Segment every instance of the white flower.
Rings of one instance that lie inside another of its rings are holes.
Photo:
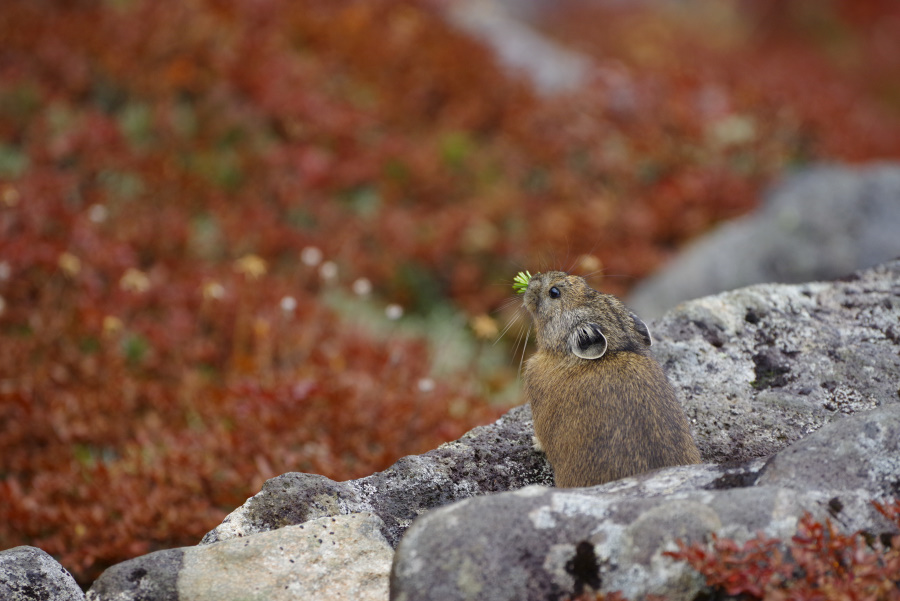
[[[434,380],[430,378],[420,378],[417,384],[419,391],[427,393],[427,392],[431,392],[434,390],[436,385]]]
[[[403,307],[398,304],[389,304],[385,309],[385,313],[386,317],[390,320],[396,320],[400,319],[404,315],[404,311]]]
[[[104,205],[100,204],[94,204],[89,207],[88,212],[88,218],[94,223],[101,223],[105,221],[108,217],[108,210]]]
[[[288,313],[292,312],[296,309],[297,305],[296,299],[292,296],[286,296],[281,299],[280,303],[280,307],[284,312]]]
[[[370,281],[366,278],[359,278],[353,282],[352,287],[353,292],[359,296],[366,296],[370,294],[372,290],[372,285]]]
[[[319,268],[319,274],[322,279],[327,280],[333,280],[337,277],[338,273],[338,269],[337,264],[331,261],[325,261]]]
[[[323,253],[318,247],[309,246],[302,249],[300,254],[301,260],[306,266],[314,267],[320,264],[323,258]]]

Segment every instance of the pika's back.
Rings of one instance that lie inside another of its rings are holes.
[[[525,393],[531,404],[536,434],[553,467],[557,486],[569,487],[594,485],[661,467],[700,462],[700,456],[691,436],[687,420],[662,369],[649,353],[652,340],[647,326],[615,297],[593,290],[582,278],[561,272],[547,272],[533,276],[525,292],[524,304],[532,316],[536,330],[538,351],[528,360],[524,374]]]

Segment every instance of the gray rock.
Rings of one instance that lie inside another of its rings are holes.
[[[426,510],[469,497],[518,488],[531,484],[552,484],[552,472],[544,457],[532,449],[533,428],[528,407],[517,407],[491,425],[475,428],[461,438],[422,455],[405,457],[386,470],[357,480],[338,483],[322,476],[291,472],[269,480],[260,492],[227,517],[222,524],[206,535],[201,545],[273,529],[321,517],[348,514],[366,511],[377,515],[384,521],[384,536],[394,546],[413,519]]]
[[[528,3],[487,0],[462,0],[442,4],[449,22],[485,44],[492,49],[500,64],[514,74],[523,76],[538,92],[549,95],[573,90],[587,83],[592,67],[590,58],[564,47],[535,29],[523,18],[538,10],[537,2],[527,7]]]
[[[87,601],[175,601],[179,600],[177,584],[178,575],[181,569],[186,548],[178,548],[159,551],[117,564],[104,571],[87,592]]]
[[[653,325],[654,348],[686,410],[705,461],[720,463],[770,455],[837,418],[900,401],[900,384],[895,376],[900,370],[900,261],[893,261],[837,282],[794,285],[759,285],[684,303]]]
[[[38,548],[29,546],[19,546],[0,552],[0,601],[83,601],[85,597],[83,592],[69,572],[44,551]]]
[[[900,406],[892,405],[830,426],[815,435],[806,438],[770,458],[755,483],[760,486],[776,486],[801,490],[828,490],[841,493],[858,493],[878,497],[900,497]]]
[[[897,530],[873,509],[869,501],[897,492],[900,473],[900,406],[894,405],[829,425],[769,461],[754,460],[741,467],[727,469],[706,465],[675,468],[586,489],[557,489],[530,487],[514,492],[472,499],[432,511],[415,521],[397,548],[391,578],[392,601],[525,600],[560,599],[591,590],[620,591],[633,600],[652,594],[665,595],[670,601],[694,599],[703,588],[703,580],[688,565],[663,556],[664,551],[677,550],[675,540],[702,541],[711,533],[743,542],[759,533],[784,539],[792,536],[805,511],[818,519],[833,518],[850,532],[865,528],[873,532]]]
[[[393,551],[381,533],[382,521],[372,514],[361,513],[348,516],[315,519],[303,524],[209,545],[161,551],[131,560],[108,569],[93,586],[86,597],[90,601],[223,601],[256,599],[270,601],[294,599],[324,600],[341,599],[368,601],[380,601],[387,598],[389,573]]]
[[[629,306],[646,318],[655,318],[681,301],[753,284],[767,282],[792,283],[835,278],[900,256],[900,165],[883,164],[865,167],[820,166],[795,174],[773,189],[761,207],[753,214],[727,223],[693,243],[659,272],[638,285],[628,300]]]

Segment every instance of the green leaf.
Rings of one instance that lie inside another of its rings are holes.
[[[519,272],[514,279],[513,284],[513,290],[518,294],[524,294],[527,288],[531,278],[534,277],[527,271],[523,272]]]

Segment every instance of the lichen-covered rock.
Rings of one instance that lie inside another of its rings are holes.
[[[338,483],[321,476],[298,473],[289,473],[269,480],[260,492],[227,517],[223,523],[204,537],[202,545],[299,523],[315,518],[367,511],[378,515],[384,521],[384,535],[394,546],[413,519],[429,509],[474,496],[519,488],[531,484],[552,484],[552,473],[546,459],[532,448],[533,428],[528,407],[518,407],[491,425],[475,428],[461,438],[422,455],[405,457],[386,470],[357,480]]]
[[[776,486],[801,490],[829,490],[840,494],[864,491],[865,495],[877,497],[900,497],[900,410],[900,405],[891,406],[865,413],[854,419],[844,420],[798,442],[769,459],[756,482],[757,486]]]
[[[686,564],[669,559],[662,553],[676,549],[675,540],[700,541],[711,533],[744,541],[761,532],[770,537],[790,538],[805,511],[821,519],[830,517],[850,532],[860,529],[893,531],[893,527],[871,506],[870,501],[895,493],[900,476],[900,404],[831,424],[768,461],[756,460],[730,470],[707,465],[679,467],[586,489],[554,489],[534,486],[514,492],[472,499],[429,512],[414,523],[397,548],[391,579],[392,601],[454,601],[483,599],[519,601],[561,599],[589,590],[620,591],[633,600],[658,593],[673,601],[692,599],[702,590],[703,580]]]
[[[28,546],[19,546],[0,552],[0,601],[84,601],[84,594],[70,573],[48,554],[39,548]]]
[[[646,319],[659,316],[682,301],[763,282],[792,283],[834,279],[900,256],[900,164],[884,163],[858,167],[823,165],[798,172],[773,188],[763,205],[754,213],[725,224],[694,242],[660,271],[639,284],[628,299],[628,304]]]
[[[315,519],[302,524],[209,545],[160,551],[119,564],[107,570],[94,584],[87,596],[88,601],[221,601],[256,599],[274,601],[299,599],[324,600],[383,601],[388,595],[388,578],[393,550],[381,533],[382,521],[372,514],[361,514]]]
[[[686,410],[705,461],[720,463],[770,455],[837,418],[900,401],[900,353],[900,261],[893,261],[835,282],[792,285],[766,284],[753,286],[684,303],[653,325],[656,357],[661,361]]]
[[[93,583],[86,596],[88,601],[175,601],[179,600],[177,582],[186,548],[177,548],[159,551],[135,558],[110,567]]]

